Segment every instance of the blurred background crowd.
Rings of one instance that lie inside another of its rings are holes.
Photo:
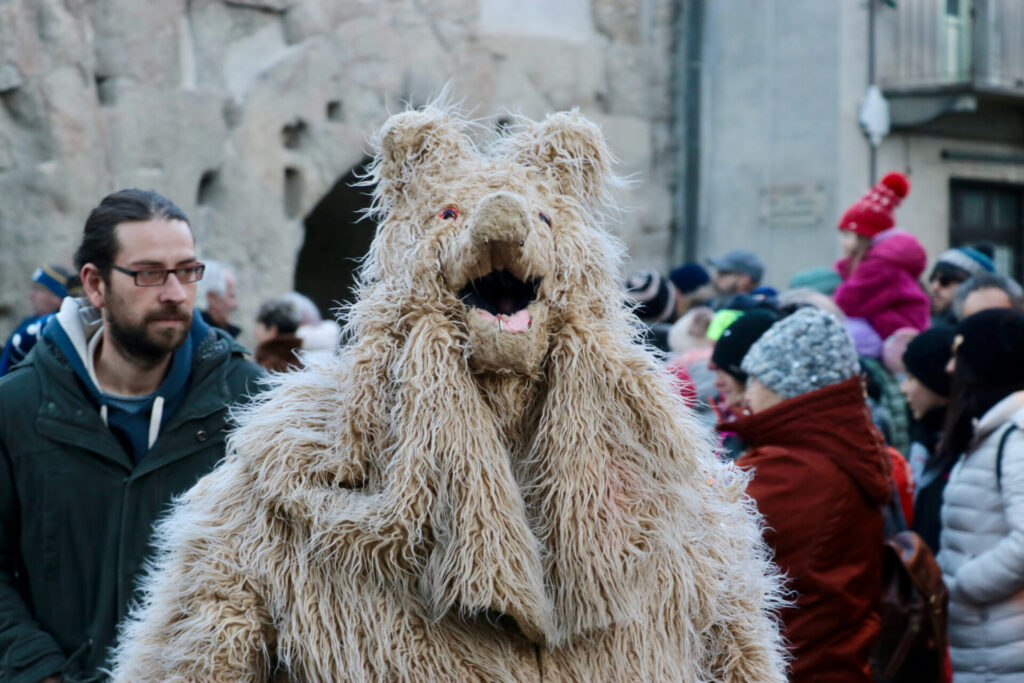
[[[659,349],[687,404],[717,430],[721,456],[754,473],[748,491],[766,520],[776,560],[792,579],[798,605],[786,614],[787,634],[797,651],[794,679],[807,680],[846,661],[849,672],[866,666],[880,633],[882,539],[900,529],[912,528],[937,557],[949,599],[949,631],[952,653],[940,676],[972,681],[972,671],[1024,676],[1024,636],[1017,625],[1024,611],[1024,437],[1024,289],[994,264],[992,245],[980,243],[955,247],[929,257],[918,238],[898,226],[894,212],[911,189],[907,177],[891,172],[842,213],[836,234],[843,256],[836,262],[796,273],[785,287],[773,287],[758,254],[742,248],[675,267],[668,272],[642,271],[629,275],[624,286],[648,342]]]

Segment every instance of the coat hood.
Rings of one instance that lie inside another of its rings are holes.
[[[193,316],[190,333],[174,353],[167,375],[154,393],[144,397],[121,397],[106,393],[99,387],[91,360],[102,324],[101,313],[86,300],[67,297],[60,310],[48,323],[41,334],[47,344],[38,344],[23,364],[34,363],[37,357],[69,368],[77,378],[105,425],[122,433],[129,444],[132,456],[137,460],[144,456],[181,406],[189,386],[196,384],[217,367],[230,354],[244,354],[246,350],[223,334],[207,326],[196,312]]]
[[[860,377],[855,377],[784,401],[771,408],[729,423],[727,429],[738,434],[751,448],[774,447],[795,451],[812,452],[828,458],[855,483],[869,501],[880,504],[890,500],[892,489],[890,478],[891,465],[882,436],[872,423]]]
[[[194,339],[201,339],[209,329],[194,315],[191,333],[173,354],[167,375],[154,393],[141,397],[121,397],[106,393],[100,388],[93,364],[95,345],[101,338],[97,335],[102,327],[102,318],[99,310],[89,304],[87,298],[70,298],[65,299],[52,324],[44,328],[43,335],[54,342],[61,350],[98,408],[103,423],[124,436],[133,458],[138,462],[154,444],[164,423],[174,414],[183,402],[191,368]]]
[[[975,423],[974,434],[972,441],[971,448],[976,448],[986,438],[1009,420],[1013,420],[1018,427],[1024,426],[1024,391],[1017,391],[1008,395],[993,406]]]
[[[94,386],[94,382],[86,365],[86,355],[88,347],[94,336],[103,327],[100,311],[91,305],[87,299],[68,297],[64,301],[60,310],[43,330],[42,336],[60,349],[63,362],[71,366],[81,378]],[[226,333],[206,324],[197,309],[193,314],[190,332],[182,347],[190,348],[189,362],[185,363],[190,380],[194,384],[216,368],[230,355],[245,356],[250,352]]]
[[[927,266],[927,254],[920,242],[915,236],[898,227],[894,227],[879,234],[872,239],[870,251],[873,256],[891,263],[907,273],[916,280],[920,278]]]

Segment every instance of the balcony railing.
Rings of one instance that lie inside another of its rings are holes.
[[[1024,0],[899,0],[896,9],[878,8],[877,40],[879,83],[888,92],[916,92],[952,90],[984,92],[1024,97]]]

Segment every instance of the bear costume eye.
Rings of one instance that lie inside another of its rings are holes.
[[[547,214],[543,212],[539,212],[539,216],[542,221],[548,225],[549,229],[552,225],[551,218]]]
[[[456,208],[452,207],[446,207],[440,212],[439,217],[444,220],[452,220],[458,218],[458,212]]]

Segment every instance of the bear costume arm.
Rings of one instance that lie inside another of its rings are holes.
[[[213,489],[228,490],[238,485],[237,463],[229,463],[202,479],[157,527],[158,555],[142,585],[143,604],[122,627],[119,645],[112,658],[117,664],[112,674],[113,681],[138,682],[196,681],[233,683],[268,681],[272,667],[271,647],[276,639],[270,616],[253,580],[241,570],[237,555],[237,536],[215,518],[223,513],[213,508],[220,507]]]

